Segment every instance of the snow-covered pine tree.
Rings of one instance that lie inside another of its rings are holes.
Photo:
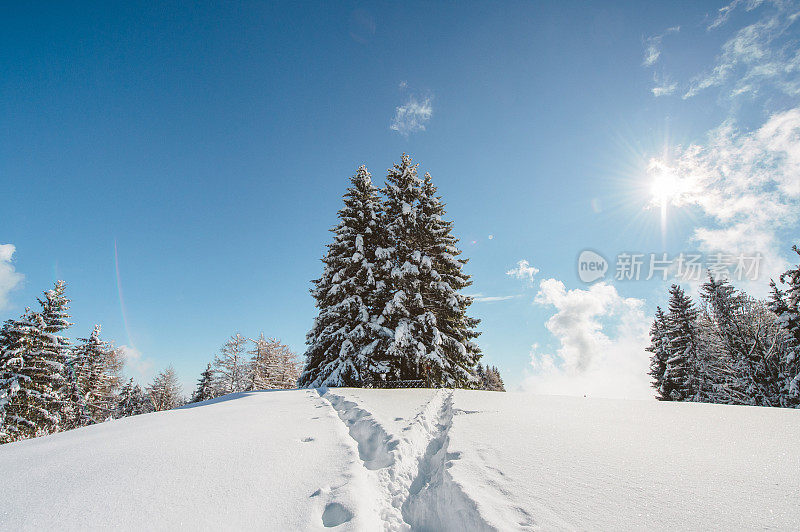
[[[486,373],[482,364],[479,361],[476,365],[474,374],[475,378],[473,383],[471,387],[474,389],[478,389],[480,390],[484,389],[485,384],[486,380]]]
[[[77,386],[80,396],[80,405],[85,409],[86,415],[92,424],[101,422],[113,416],[117,401],[116,396],[120,381],[120,374],[123,362],[119,352],[110,342],[102,340],[100,336],[101,326],[96,324],[89,338],[81,338],[72,350],[72,366],[76,375]]]
[[[0,383],[3,387],[3,431],[5,441],[13,441],[52,433],[62,429],[62,420],[75,418],[76,407],[70,396],[68,361],[69,341],[58,333],[69,327],[68,300],[65,295],[66,285],[63,281],[56,281],[54,289],[44,292],[44,299],[38,299],[42,311],[35,313],[27,311],[21,320],[16,320],[7,332],[9,336],[2,341],[12,343],[4,356],[6,360],[0,378]]]
[[[249,369],[246,357],[246,347],[248,340],[241,333],[236,333],[221,347],[219,355],[215,357],[213,364],[214,371],[217,379],[215,385],[220,395],[244,391],[248,383],[248,375]]]
[[[671,390],[664,386],[670,381],[665,381],[665,375],[667,368],[667,362],[671,357],[667,335],[667,328],[666,317],[662,309],[657,307],[655,318],[650,330],[651,344],[645,349],[652,354],[651,356],[649,374],[652,378],[651,383],[656,392],[656,398],[659,400],[672,400]]]
[[[209,363],[206,369],[202,372],[196,389],[194,392],[190,401],[192,403],[200,402],[212,399],[216,397],[215,388],[215,378],[211,363]]]
[[[673,284],[670,289],[669,310],[666,319],[666,334],[669,344],[669,356],[667,360],[662,385],[666,393],[675,401],[703,401],[701,369],[698,360],[699,356],[696,323],[698,312],[691,299],[678,284]]]
[[[392,296],[383,308],[381,325],[394,332],[393,338],[387,338],[376,348],[387,355],[388,380],[415,380],[426,378],[427,353],[438,353],[440,349],[436,342],[435,318],[431,309],[426,309],[423,294],[423,281],[420,275],[424,263],[426,269],[430,270],[431,258],[423,255],[420,228],[422,192],[422,183],[417,174],[417,164],[412,164],[411,157],[403,153],[400,164],[395,164],[389,171],[384,189],[384,216],[388,239],[387,246],[378,249],[376,253]]]
[[[430,175],[427,171],[422,182],[417,226],[418,246],[422,255],[419,272],[423,305],[427,313],[422,317],[432,329],[433,344],[424,356],[423,373],[426,381],[435,386],[469,387],[472,381],[475,365],[481,357],[479,348],[472,340],[481,334],[474,330],[481,321],[466,315],[473,299],[458,292],[472,285],[471,277],[462,271],[468,260],[457,258],[462,253],[457,247],[458,240],[452,234],[453,223],[442,218],[446,215],[444,206]],[[494,388],[503,389],[502,382],[496,368],[492,368]]]
[[[407,154],[403,154],[401,162],[390,169],[386,180],[384,209],[389,246],[377,251],[392,296],[383,308],[383,326],[394,331],[394,337],[385,347],[393,379],[424,379],[430,386],[473,386],[475,366],[480,357],[480,350],[471,340],[479,335],[474,329],[479,322],[466,314],[472,299],[458,292],[472,283],[462,269],[466,261],[457,258],[460,253],[456,246],[457,240],[451,233],[453,223],[443,220],[444,206],[428,173],[420,181],[416,166]]]
[[[771,310],[777,315],[780,324],[788,337],[788,351],[783,362],[784,383],[783,394],[789,401],[788,406],[800,406],[800,264],[794,268],[789,269],[780,276],[779,281],[788,285],[787,290],[779,290],[775,283],[771,281],[772,291],[770,305]],[[800,248],[793,246],[793,250],[800,256]]]
[[[80,405],[74,401],[75,395],[70,392],[74,389],[76,376],[70,365],[71,351],[70,343],[67,337],[59,334],[67,329],[73,324],[69,322],[68,305],[70,300],[66,298],[66,284],[62,279],[55,283],[54,288],[44,293],[44,299],[38,298],[41,309],[39,315],[41,325],[37,328],[40,335],[42,373],[45,382],[41,389],[52,389],[52,406],[60,405],[60,416],[63,421],[79,419]],[[57,426],[52,430],[56,431],[72,427]]]
[[[387,369],[379,344],[386,345],[391,332],[382,327],[379,315],[386,297],[387,285],[381,278],[382,270],[376,266],[376,251],[385,245],[385,233],[381,218],[381,201],[367,168],[362,165],[350,181],[351,185],[344,194],[344,207],[338,212],[339,224],[332,230],[334,237],[323,260],[324,268],[322,276],[315,281],[311,292],[316,301],[319,313],[306,340],[305,367],[299,379],[300,386],[358,386],[381,377]]]
[[[150,399],[154,411],[170,410],[179,406],[183,403],[182,391],[173,367],[169,366],[163,371],[157,375],[152,383],[147,389],[147,393]]]
[[[9,319],[5,321],[0,332],[0,443],[12,442],[17,436],[16,425],[25,421],[15,418],[18,407],[12,406],[8,408],[17,393],[30,383],[31,376],[22,371],[32,346],[33,336],[30,331],[32,316],[31,310],[28,307],[19,319]]]
[[[127,417],[147,413],[152,411],[152,403],[140,386],[134,382],[132,377],[128,382],[123,385],[118,396],[118,402],[115,414],[116,418]]]

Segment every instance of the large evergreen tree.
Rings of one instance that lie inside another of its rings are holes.
[[[670,382],[665,380],[665,376],[667,368],[667,361],[671,358],[671,354],[667,332],[666,316],[659,306],[656,312],[655,318],[650,330],[651,345],[645,349],[651,353],[651,358],[649,374],[652,379],[651,383],[656,392],[656,398],[659,400],[672,400],[672,390],[664,385]]]
[[[69,341],[59,334],[70,326],[68,311],[69,300],[65,297],[66,283],[58,280],[52,290],[47,290],[39,301],[41,309],[38,313],[27,311],[21,319],[7,322],[3,329],[3,358],[0,376],[0,402],[2,406],[3,438],[5,442],[53,433],[61,429],[63,421],[75,418],[75,405],[70,394]]]
[[[425,378],[431,372],[429,354],[437,353],[435,318],[431,308],[426,308],[423,290],[427,289],[421,274],[424,270],[429,272],[432,266],[430,258],[422,253],[423,239],[421,217],[422,183],[417,174],[417,166],[408,155],[403,154],[401,162],[389,170],[384,191],[385,226],[388,232],[388,246],[377,251],[390,289],[391,297],[383,308],[382,324],[395,334],[380,349],[387,354],[390,380],[408,380]]]
[[[698,339],[696,328],[696,320],[698,311],[691,299],[678,284],[673,284],[670,289],[669,312],[665,321],[666,325],[666,335],[669,347],[669,357],[666,361],[666,365],[662,385],[672,400],[681,401],[703,401],[702,390],[702,377],[699,365]]]
[[[196,402],[200,402],[212,399],[216,397],[214,372],[210,363],[209,362],[206,369],[202,372],[196,389],[191,398],[190,402],[194,403]]]
[[[101,339],[100,334],[101,326],[96,324],[89,338],[81,338],[76,346],[72,350],[72,365],[80,396],[79,405],[86,410],[86,415],[91,422],[96,423],[112,417],[117,401],[116,395],[119,388],[120,374],[122,367],[122,360],[118,351],[108,342]]]
[[[452,235],[452,222],[444,220],[445,208],[429,173],[426,173],[422,182],[418,226],[419,245],[423,258],[420,271],[422,298],[426,310],[432,314],[434,331],[432,348],[426,353],[423,368],[424,379],[434,385],[467,386],[473,379],[475,365],[481,357],[479,348],[472,340],[480,334],[475,329],[480,321],[467,315],[467,311],[472,302],[472,298],[459,292],[472,284],[470,277],[462,271],[468,260],[457,258],[462,253],[457,247],[458,240]],[[492,367],[493,388],[503,388],[497,369]]]
[[[313,293],[320,312],[307,338],[306,365],[299,384],[306,386],[353,386],[370,385],[376,381],[423,380],[431,386],[476,386],[475,367],[481,353],[475,343],[477,320],[468,316],[467,310],[473,299],[459,292],[472,283],[462,269],[467,260],[460,259],[456,239],[452,234],[452,222],[444,220],[444,206],[428,173],[421,180],[410,157],[404,153],[401,160],[389,170],[381,201],[368,173],[362,166],[353,178],[345,198],[345,207],[339,212],[340,224],[334,229],[335,237],[324,259],[325,268],[322,276],[314,282]]]
[[[19,319],[7,319],[0,330],[0,443],[12,441],[18,436],[20,424],[24,423],[24,419],[17,417],[17,412],[21,409],[19,403],[24,400],[24,396],[16,398],[17,394],[29,386],[32,377],[24,370],[26,360],[30,360],[29,352],[31,351],[33,338],[31,321],[33,313],[28,308]]]
[[[461,271],[466,261],[458,258],[457,240],[452,234],[452,223],[444,220],[445,209],[429,174],[421,180],[409,155],[403,154],[401,162],[390,169],[386,180],[384,209],[389,246],[379,251],[392,296],[383,308],[383,325],[395,333],[385,347],[393,379],[423,379],[431,386],[474,386],[475,368],[481,353],[472,340],[479,334],[474,330],[479,321],[469,317],[467,311],[472,299],[458,292],[471,284],[469,277]]]
[[[324,268],[322,276],[314,282],[312,291],[319,313],[307,338],[306,365],[300,377],[300,386],[360,386],[381,376],[388,370],[382,358],[381,340],[391,333],[381,325],[379,316],[387,287],[381,276],[382,270],[376,266],[376,251],[386,243],[382,224],[380,199],[366,167],[362,166],[351,179],[351,184],[344,196],[344,207],[337,213],[340,221],[333,231],[334,237],[323,260]]]

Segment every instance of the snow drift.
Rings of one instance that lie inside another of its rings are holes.
[[[172,411],[137,416],[0,447],[0,476],[3,480],[0,520],[4,529],[61,528],[187,529],[236,528],[284,530],[337,528],[342,530],[683,529],[799,528],[800,459],[792,444],[800,429],[800,412],[784,409],[539,396],[476,391],[331,389],[240,393]]]

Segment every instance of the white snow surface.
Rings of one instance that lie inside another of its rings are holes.
[[[172,411],[143,415],[0,447],[0,529],[231,529],[304,530],[334,527],[338,530],[459,530],[800,529],[800,458],[795,441],[800,429],[800,412],[787,409],[544,396],[479,391],[322,389],[240,393]]]

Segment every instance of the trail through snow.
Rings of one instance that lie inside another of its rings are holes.
[[[378,526],[387,531],[421,530],[482,530],[488,528],[477,513],[475,505],[453,483],[447,471],[449,462],[458,457],[447,454],[448,433],[453,421],[453,391],[440,390],[435,392],[410,422],[397,433],[390,432],[371,412],[361,407],[357,402],[331,391],[324,392],[322,397],[327,399],[347,428],[357,447],[359,456],[372,483],[381,521]],[[394,418],[395,423],[403,418]]]

